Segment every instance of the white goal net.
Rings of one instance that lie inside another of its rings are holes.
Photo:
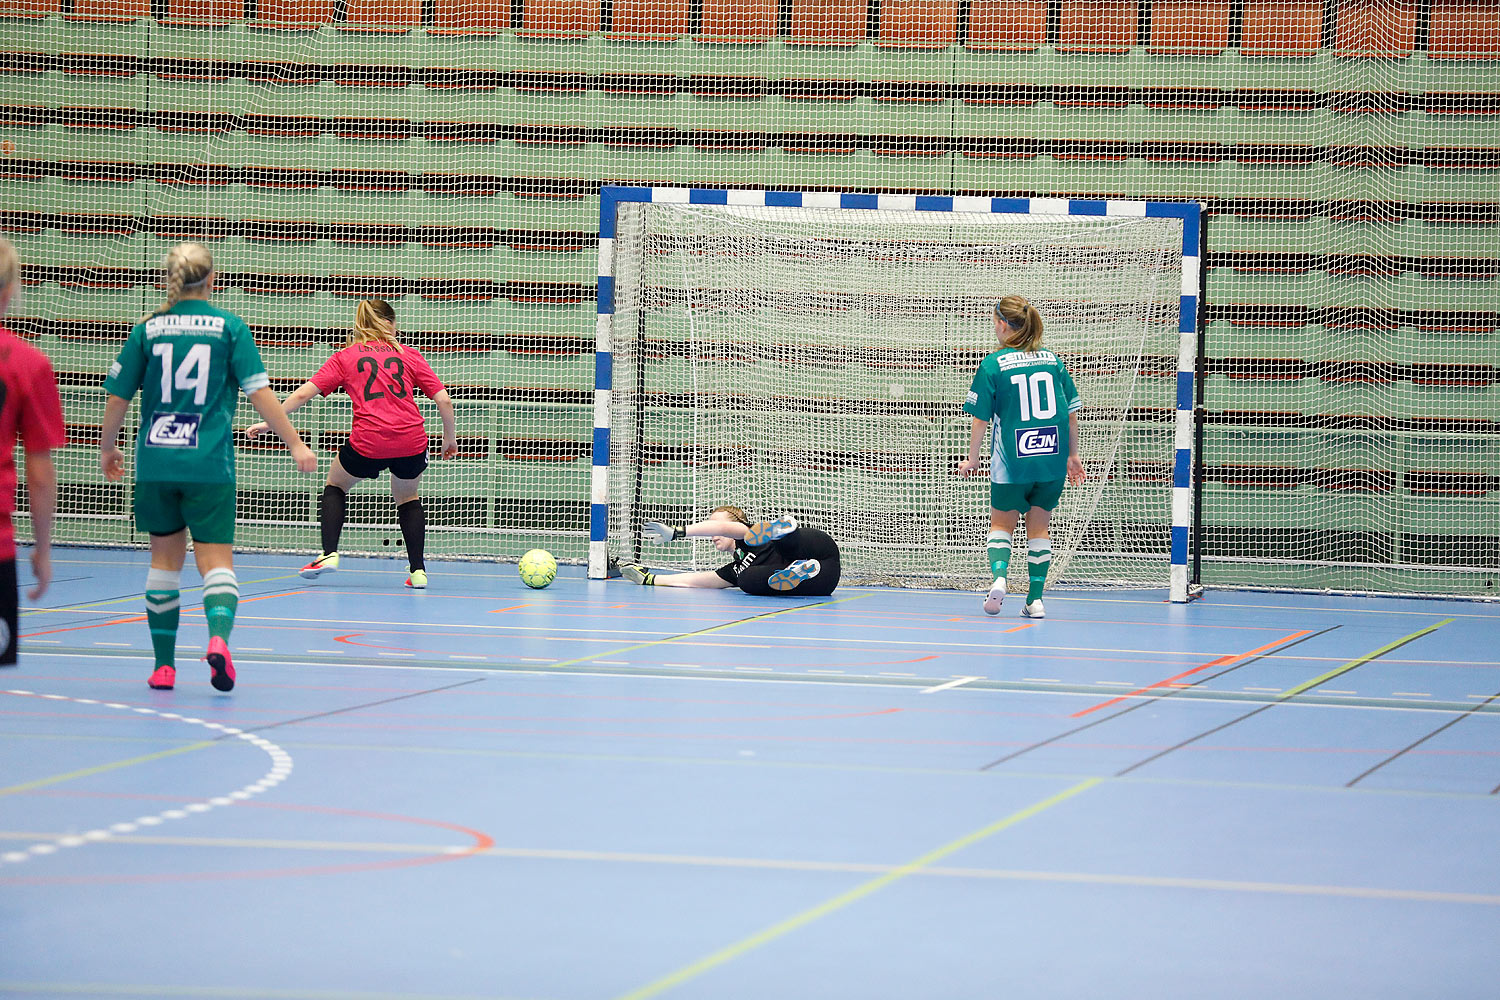
[[[971,587],[988,584],[984,550],[988,521],[988,463],[968,481],[954,475],[968,444],[971,420],[960,408],[981,358],[997,348],[991,317],[996,301],[1008,293],[1027,296],[1045,318],[1045,346],[1063,358],[1081,393],[1080,439],[1088,483],[1066,489],[1053,521],[1053,583],[1168,586],[1183,257],[1183,221],[1166,218],[620,202],[612,244],[613,314],[606,326],[613,367],[609,402],[608,537],[612,556],[661,568],[713,568],[725,560],[705,541],[641,549],[641,521],[691,522],[724,503],[742,506],[754,516],[790,513],[839,541],[846,583]],[[1013,584],[1025,585],[1026,563],[1012,565]]]

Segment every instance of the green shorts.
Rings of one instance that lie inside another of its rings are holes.
[[[1056,507],[1065,484],[1064,478],[1054,481],[1027,483],[991,483],[991,508],[1001,511],[1016,511],[1023,514],[1035,507],[1050,511]]]
[[[236,519],[236,487],[234,483],[153,482],[136,482],[134,497],[134,513],[136,529],[154,535],[170,535],[187,528],[195,542],[233,544]]]

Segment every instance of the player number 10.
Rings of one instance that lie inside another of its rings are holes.
[[[1052,374],[1046,370],[1028,375],[1022,373],[1011,376],[1010,381],[1017,386],[1021,421],[1026,422],[1035,419],[1047,419],[1055,416],[1057,409],[1056,397]]]

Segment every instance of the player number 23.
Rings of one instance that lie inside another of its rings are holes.
[[[1029,375],[1022,373],[1012,375],[1009,381],[1017,387],[1021,420],[1025,422],[1035,419],[1049,419],[1057,414],[1057,405],[1055,389],[1052,373],[1040,370]]]
[[[377,363],[375,358],[370,356],[361,356],[356,363],[356,370],[367,373],[367,378],[364,388],[364,398],[368,401],[385,397],[385,393],[375,388],[377,376]],[[404,384],[404,361],[398,356],[392,355],[385,358],[382,366],[391,372],[393,380],[390,390],[390,395],[395,398],[404,398],[407,394]]]
[[[193,391],[193,405],[205,404],[208,388],[211,357],[211,347],[207,344],[199,344],[191,346],[179,365],[174,368],[174,343],[165,342],[154,345],[152,352],[161,359],[161,402],[171,403],[174,389],[189,390]]]

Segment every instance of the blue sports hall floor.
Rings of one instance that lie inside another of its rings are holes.
[[[241,555],[234,692],[209,687],[196,572],[185,572],[178,689],[152,692],[141,551],[62,549],[55,554],[55,584],[37,607],[23,600],[21,664],[0,672],[0,996],[568,1000],[967,1000],[1047,998],[1485,998],[1500,991],[1500,604],[1217,591],[1187,607],[1164,603],[1160,592],[1052,592],[1045,621],[983,616],[976,593],[847,588],[828,598],[773,599],[589,581],[572,566],[546,591],[525,589],[511,564],[433,563],[429,591],[405,591],[401,564],[346,558],[342,572],[311,583],[296,577],[300,557]]]

